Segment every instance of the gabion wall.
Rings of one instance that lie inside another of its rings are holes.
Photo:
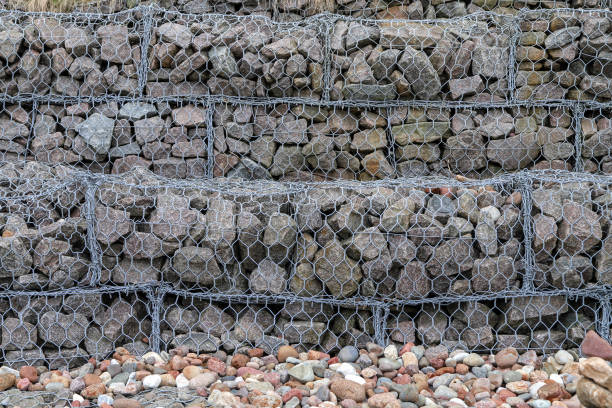
[[[309,3],[229,5],[217,14],[188,14],[145,5],[108,15],[0,12],[0,258],[1,362],[19,365],[48,361],[55,367],[78,363],[91,354],[104,359],[120,344],[137,353],[186,345],[195,352],[256,346],[271,352],[283,343],[330,351],[347,344],[409,342],[484,351],[512,346],[541,352],[578,345],[591,327],[610,340],[612,287],[612,241],[609,237],[612,200],[610,55],[612,13],[598,4],[548,4],[582,9],[538,9],[535,5],[454,3],[375,6],[367,2],[332,4],[315,17]]]

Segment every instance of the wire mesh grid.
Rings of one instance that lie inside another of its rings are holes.
[[[3,64],[0,185],[3,310],[2,361],[12,363],[39,361],[75,365],[88,355],[107,357],[120,345],[138,354],[183,345],[195,353],[254,346],[273,352],[281,343],[332,351],[344,345],[411,341],[484,351],[510,346],[544,352],[577,345],[590,327],[610,339],[610,229],[609,100],[606,91],[610,12],[566,9],[521,11],[511,16],[483,11],[448,20],[356,19],[362,15],[324,15],[280,23],[287,8],[260,15],[186,14],[146,5],[110,15],[4,12],[0,49]]]

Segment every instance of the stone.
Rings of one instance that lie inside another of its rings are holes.
[[[299,356],[298,352],[296,351],[294,347],[287,345],[284,345],[280,346],[277,353],[278,359],[278,361],[282,363],[286,361],[288,357],[298,358]]]
[[[612,392],[604,388],[585,378],[578,379],[578,384],[576,390],[576,394],[581,403],[586,407],[603,408],[612,406]]]
[[[556,31],[549,35],[544,42],[545,47],[548,49],[556,49],[561,48],[569,44],[580,36],[581,32],[580,27],[568,27]]]
[[[176,273],[180,280],[185,282],[194,283],[204,286],[209,286],[214,285],[216,281],[222,277],[224,273],[217,263],[215,256],[214,251],[209,248],[191,247],[180,247],[174,254],[172,258],[172,272]]]
[[[300,363],[288,370],[289,375],[293,378],[303,383],[306,383],[314,380],[314,374],[313,369],[311,364],[305,363]]]
[[[499,164],[505,170],[514,170],[523,168],[531,165],[540,154],[541,149],[537,142],[537,137],[535,133],[527,133],[496,140],[490,140],[487,146],[487,158],[492,161]]]
[[[30,254],[23,243],[22,239],[15,237],[0,237],[0,257],[2,260],[2,268],[0,268],[0,278],[6,278],[15,279],[19,277],[30,273],[33,262],[32,256]]]
[[[383,408],[387,407],[398,406],[398,400],[395,393],[391,392],[385,392],[374,395],[367,400],[368,406],[374,408]]]
[[[157,113],[157,109],[151,104],[146,103],[142,102],[130,102],[123,104],[119,112],[119,119],[127,119],[131,121],[135,121],[155,115]]]
[[[561,223],[558,232],[560,244],[564,252],[569,255],[573,255],[587,251],[600,242],[602,237],[602,230],[598,215],[589,209],[577,203],[567,201],[563,206],[563,214]]]
[[[213,75],[219,76],[225,78],[229,78],[235,74],[238,70],[236,59],[233,56],[229,47],[213,47],[208,52],[209,64],[212,66],[211,71]]]
[[[508,52],[508,48],[502,47],[497,47],[479,46],[474,49],[472,56],[472,72],[476,75],[481,75],[487,78],[492,78],[501,79],[506,78],[507,74],[508,60],[509,56]]]
[[[205,388],[209,386],[218,379],[218,374],[213,372],[202,373],[197,375],[189,380],[189,387],[196,390],[200,388]]]
[[[403,70],[404,76],[410,83],[411,90],[416,99],[422,99],[427,100],[435,98],[439,93],[441,89],[441,84],[440,79],[435,69],[427,56],[423,51],[419,51],[411,47],[406,48],[397,63],[398,67]]]
[[[495,361],[496,365],[500,368],[509,368],[513,366],[518,360],[519,356],[517,350],[513,347],[509,347],[511,348],[506,348],[498,352],[495,356]]]
[[[77,125],[76,130],[85,141],[85,143],[93,149],[97,154],[107,154],[110,150],[114,129],[115,121],[99,113],[94,113],[83,122]]]
[[[361,402],[365,401],[366,397],[365,387],[362,385],[356,382],[344,379],[334,379],[330,384],[330,391],[333,392],[340,401],[345,400],[352,400],[356,402]]]
[[[16,376],[13,374],[7,373],[3,373],[5,374],[0,374],[0,391],[4,391],[14,386],[16,382]]]
[[[451,93],[451,98],[455,100],[461,99],[466,96],[470,96],[478,94],[482,92],[485,88],[482,78],[478,75],[470,77],[455,79],[451,79],[449,82],[449,86]]]
[[[287,271],[281,266],[275,263],[271,259],[267,258],[258,263],[257,267],[251,274],[249,281],[249,285],[252,291],[258,293],[264,293],[279,294],[285,292],[287,285]]]
[[[191,32],[187,26],[182,25],[174,23],[169,22],[164,24],[157,28],[157,31],[161,37],[162,40],[176,45],[181,48],[186,48],[190,45],[192,40],[192,36]]]
[[[314,271],[316,275],[328,289],[333,296],[340,298],[348,297],[356,292],[363,276],[362,271],[357,262],[346,256],[345,251],[341,244],[336,240],[332,240],[315,254],[314,267]]]
[[[356,347],[352,346],[349,345],[344,347],[339,351],[338,356],[339,360],[342,362],[346,362],[351,363],[356,361],[359,357],[359,351]]]
[[[159,387],[162,381],[162,379],[160,375],[156,374],[151,374],[153,375],[146,376],[143,380],[143,385],[144,389],[154,389]]]
[[[85,331],[89,324],[89,320],[83,315],[79,313],[65,314],[52,311],[48,311],[39,318],[38,327],[38,331],[40,338],[44,341],[52,344],[57,347],[64,347],[73,348],[80,344],[85,338]]]
[[[581,350],[583,354],[589,357],[599,357],[603,359],[608,361],[612,361],[612,346],[605,340],[599,336],[596,332],[592,330],[588,330],[581,344]]]

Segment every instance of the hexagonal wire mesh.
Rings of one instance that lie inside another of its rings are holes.
[[[183,345],[196,352],[258,346],[270,351],[284,342],[331,351],[345,344],[413,340],[428,345],[443,342],[473,350],[497,349],[509,344],[545,352],[561,346],[575,346],[592,325],[605,337],[610,337],[610,177],[577,173],[524,171],[548,169],[608,173],[607,43],[612,29],[609,12],[568,10],[522,11],[512,17],[480,12],[448,21],[364,20],[329,15],[283,24],[262,16],[201,16],[142,7],[111,15],[4,12],[0,52],[4,52],[0,201],[2,208],[2,298],[6,300],[2,338],[4,362],[47,361],[76,364],[86,353],[105,358],[120,344],[139,352]],[[83,328],[91,319],[95,324],[83,334]],[[33,309],[22,317],[16,311]]]

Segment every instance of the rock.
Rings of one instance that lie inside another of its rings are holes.
[[[174,23],[169,22],[160,26],[157,30],[163,41],[171,43],[176,45],[181,48],[186,48],[190,45],[192,40],[192,36],[191,32],[187,26],[182,25]]]
[[[362,271],[357,262],[346,256],[344,249],[337,240],[332,240],[315,254],[314,265],[314,271],[316,275],[328,289],[333,296],[340,298],[348,297],[356,292],[362,279]]]
[[[35,383],[38,381],[38,374],[36,368],[32,366],[26,366],[28,365],[21,367],[19,371],[19,377],[23,379],[25,378],[29,380],[30,382]]]
[[[3,237],[0,238],[0,257],[2,260],[2,268],[0,268],[0,278],[6,278],[15,279],[26,274],[30,273],[33,261],[32,257],[24,245],[22,239],[15,237]]]
[[[294,347],[288,345],[284,345],[280,347],[279,347],[277,355],[278,357],[278,361],[282,363],[286,361],[288,357],[298,358],[299,356],[298,352],[296,351]]]
[[[38,334],[43,341],[50,343],[57,347],[64,347],[73,348],[80,344],[85,338],[85,330],[89,324],[89,320],[83,315],[79,313],[67,314],[60,313],[53,311],[48,311],[39,318],[38,329]]]
[[[605,340],[599,336],[596,332],[592,330],[588,330],[581,344],[581,350],[584,355],[591,357],[599,357],[603,359],[608,361],[612,361],[612,346]]]
[[[472,53],[472,73],[476,75],[481,75],[487,78],[492,78],[501,79],[507,77],[508,52],[508,48],[504,47],[499,47],[477,46]]]
[[[579,204],[567,201],[563,206],[563,212],[562,221],[559,227],[559,240],[565,253],[572,255],[587,251],[600,242],[602,237],[602,230],[598,215],[589,209]]]
[[[113,408],[141,408],[142,406],[138,401],[134,399],[120,398],[119,399],[115,399],[113,404]]]
[[[6,373],[4,374],[0,374],[0,391],[4,391],[14,386],[16,381],[16,376],[13,374]]]
[[[98,154],[107,154],[110,148],[114,130],[115,121],[99,113],[94,113],[83,122],[77,125],[76,130],[89,146]]]
[[[258,293],[266,293],[279,294],[285,292],[287,285],[287,272],[283,267],[275,263],[270,259],[267,258],[259,262],[258,266],[252,273],[249,280],[249,285],[252,291]]]
[[[561,48],[569,44],[580,36],[581,32],[580,27],[568,27],[556,31],[548,36],[545,41],[544,44],[547,49],[556,49]]]
[[[408,79],[412,92],[416,99],[422,99],[426,100],[433,99],[438,95],[441,89],[441,83],[437,73],[426,54],[411,47],[406,47],[397,64],[404,73],[404,77]]]
[[[303,383],[306,383],[314,380],[314,374],[313,369],[311,364],[307,363],[300,363],[288,370],[288,372],[291,377]]]
[[[487,158],[492,161],[502,166],[503,170],[514,170],[526,167],[532,164],[536,158],[540,155],[540,147],[537,143],[537,137],[535,133],[526,133],[515,136],[508,137],[504,139],[494,140],[489,141],[487,148]]]
[[[338,356],[339,360],[342,362],[346,362],[351,363],[356,361],[359,357],[359,351],[356,347],[352,346],[349,345],[344,347],[339,351]]]
[[[143,387],[146,389],[154,389],[159,387],[162,381],[162,380],[161,376],[157,374],[153,374],[153,375],[146,376],[143,380]]]
[[[599,385],[609,390],[612,390],[612,367],[604,359],[597,357],[591,357],[579,363],[580,374],[588,378]]]
[[[208,52],[209,63],[210,63],[212,67],[211,72],[215,75],[225,78],[229,78],[235,74],[238,70],[237,62],[231,52],[230,48],[226,47],[213,47]]]
[[[366,398],[365,387],[362,385],[352,381],[344,379],[334,379],[330,384],[330,391],[334,393],[340,401],[349,399],[358,402],[363,402]]]
[[[607,390],[604,388],[585,378],[581,378],[578,382],[576,390],[576,394],[583,405],[587,407],[604,408],[612,406],[612,392]]]
[[[374,408],[383,408],[391,406],[397,406],[398,400],[395,393],[391,392],[385,392],[374,395],[368,399],[368,406]]]
[[[509,368],[513,366],[518,360],[519,356],[517,350],[513,347],[509,347],[511,348],[506,348],[498,352],[495,356],[495,361],[496,365],[500,368]]]
[[[213,372],[202,373],[197,375],[189,380],[189,388],[196,390],[200,388],[205,388],[209,386],[218,379],[218,374]]]

